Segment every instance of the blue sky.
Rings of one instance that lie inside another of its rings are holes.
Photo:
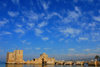
[[[7,55],[6,54],[6,53],[17,49],[21,49],[24,50],[24,55],[27,56],[32,56],[39,55],[44,52],[51,56],[56,55],[81,55],[85,54],[90,55],[90,54],[94,55],[96,54],[100,54],[100,0],[0,0],[0,54],[1,58]]]

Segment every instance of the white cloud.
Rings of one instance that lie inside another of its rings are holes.
[[[24,25],[19,24],[17,24],[15,25],[20,28]]]
[[[70,18],[77,19],[80,15],[74,11],[68,11],[68,15]]]
[[[62,22],[67,23],[71,22],[75,22],[79,20],[77,19],[81,16],[81,12],[78,7],[75,7],[75,11],[67,11],[67,16],[62,19]]]
[[[35,48],[36,50],[40,50],[42,48]]]
[[[52,31],[48,29],[46,29],[46,32],[51,33]]]
[[[50,2],[41,1],[42,7],[45,9],[43,10],[47,10],[49,8]]]
[[[63,18],[59,13],[55,12],[52,13],[47,15],[48,16],[44,18],[49,19],[53,17],[54,16],[56,16],[60,18],[61,20]]]
[[[49,40],[49,38],[47,37],[42,37],[42,40],[47,41],[45,40]]]
[[[4,18],[3,20],[0,20],[0,27],[1,27],[8,23],[9,21],[8,20]]]
[[[71,18],[65,17],[62,21],[62,22],[67,23],[71,22],[72,20],[69,19]]]
[[[86,37],[79,37],[79,40],[88,40],[88,38]]]
[[[44,3],[43,2],[43,7],[45,10],[48,9],[48,4]]]
[[[40,36],[43,32],[41,29],[37,28],[35,28],[35,34],[38,36]]]
[[[25,40],[20,41],[24,44],[28,45],[32,44],[26,40]]]
[[[6,31],[2,33],[7,34],[9,35],[13,33],[9,32]]]
[[[6,31],[4,31],[0,33],[1,37],[3,35],[11,35],[13,33]]]
[[[28,23],[29,26],[32,27],[36,24],[33,23]]]
[[[79,8],[79,7],[76,6],[75,9],[76,12],[77,10],[78,14],[82,15],[81,14],[81,12]]]
[[[19,13],[18,12],[8,11],[8,15],[12,17],[15,17],[19,15]]]
[[[19,0],[11,0],[13,4],[19,4]]]
[[[27,23],[28,27],[28,29],[32,29],[35,25],[35,23]]]
[[[94,41],[100,41],[100,37],[99,39],[100,35],[100,33],[98,32],[91,32],[90,36],[91,34],[91,40]]]
[[[71,51],[75,51],[75,49],[73,48],[71,48],[67,50]]]
[[[94,49],[84,49],[84,51],[91,53],[100,53],[100,48],[98,47]]]
[[[93,19],[97,21],[100,21],[100,16],[94,16]]]
[[[38,25],[39,28],[43,27],[47,25],[47,22],[43,22],[39,24]]]
[[[26,32],[24,30],[20,29],[16,29],[14,30],[16,33],[20,33],[24,34]]]
[[[90,49],[85,49],[84,51],[88,52],[92,50]]]
[[[87,25],[93,27],[96,26],[96,22],[92,22],[94,23],[90,23]]]
[[[60,32],[64,33],[65,35],[69,35],[69,34],[73,36],[77,35],[82,31],[80,29],[68,28],[64,29],[60,29]]]
[[[33,11],[32,10],[30,11],[26,11],[28,12],[24,11],[22,12],[25,17],[26,17],[30,20],[38,20],[40,15],[39,15]]]

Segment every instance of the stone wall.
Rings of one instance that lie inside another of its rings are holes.
[[[23,50],[16,50],[13,52],[8,52],[7,54],[7,58],[6,63],[23,63],[24,62],[23,57]]]
[[[34,61],[35,65],[36,63],[39,64],[55,64],[55,59],[53,58],[49,58],[47,54],[43,53],[44,54],[41,54],[39,58],[35,58]]]
[[[41,54],[39,58],[34,58],[36,59],[24,61],[23,58],[23,50],[16,50],[13,52],[8,52],[7,55],[7,59],[6,63],[13,63],[20,64],[18,63],[29,64],[55,64],[55,58],[49,58],[47,54],[43,53],[44,54]]]
[[[15,63],[15,57],[13,52],[8,52],[7,55],[7,61],[6,59],[7,63]]]

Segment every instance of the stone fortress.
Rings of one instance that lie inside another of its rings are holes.
[[[54,59],[56,58],[49,58],[47,54],[43,53],[44,54],[41,54],[39,58],[35,58],[35,59],[28,61],[30,60],[24,61],[23,58],[23,50],[16,50],[13,52],[8,52],[7,55],[6,63],[8,64],[40,64],[41,66],[41,64],[45,65],[50,64],[55,65],[53,64],[60,65],[75,65],[73,64],[77,65],[81,65],[88,64],[89,66],[93,65],[96,66],[100,66],[100,61],[58,61]],[[13,66],[11,65],[10,65],[10,67]],[[7,66],[8,67],[9,67],[9,65]]]
[[[36,58],[30,61],[28,60],[29,61],[24,61],[23,58],[23,50],[16,50],[13,52],[8,52],[7,55],[6,63],[9,64],[9,63],[14,64],[55,64],[55,58],[49,58],[47,54],[43,53],[44,54],[41,54],[39,58]]]

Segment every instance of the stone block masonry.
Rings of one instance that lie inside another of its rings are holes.
[[[23,50],[16,50],[13,52],[8,52],[7,55],[6,63],[9,64],[55,64],[55,58],[49,58],[47,54],[43,53],[44,54],[41,54],[39,58],[35,58],[35,59],[28,61],[30,60],[24,61],[23,58]]]

